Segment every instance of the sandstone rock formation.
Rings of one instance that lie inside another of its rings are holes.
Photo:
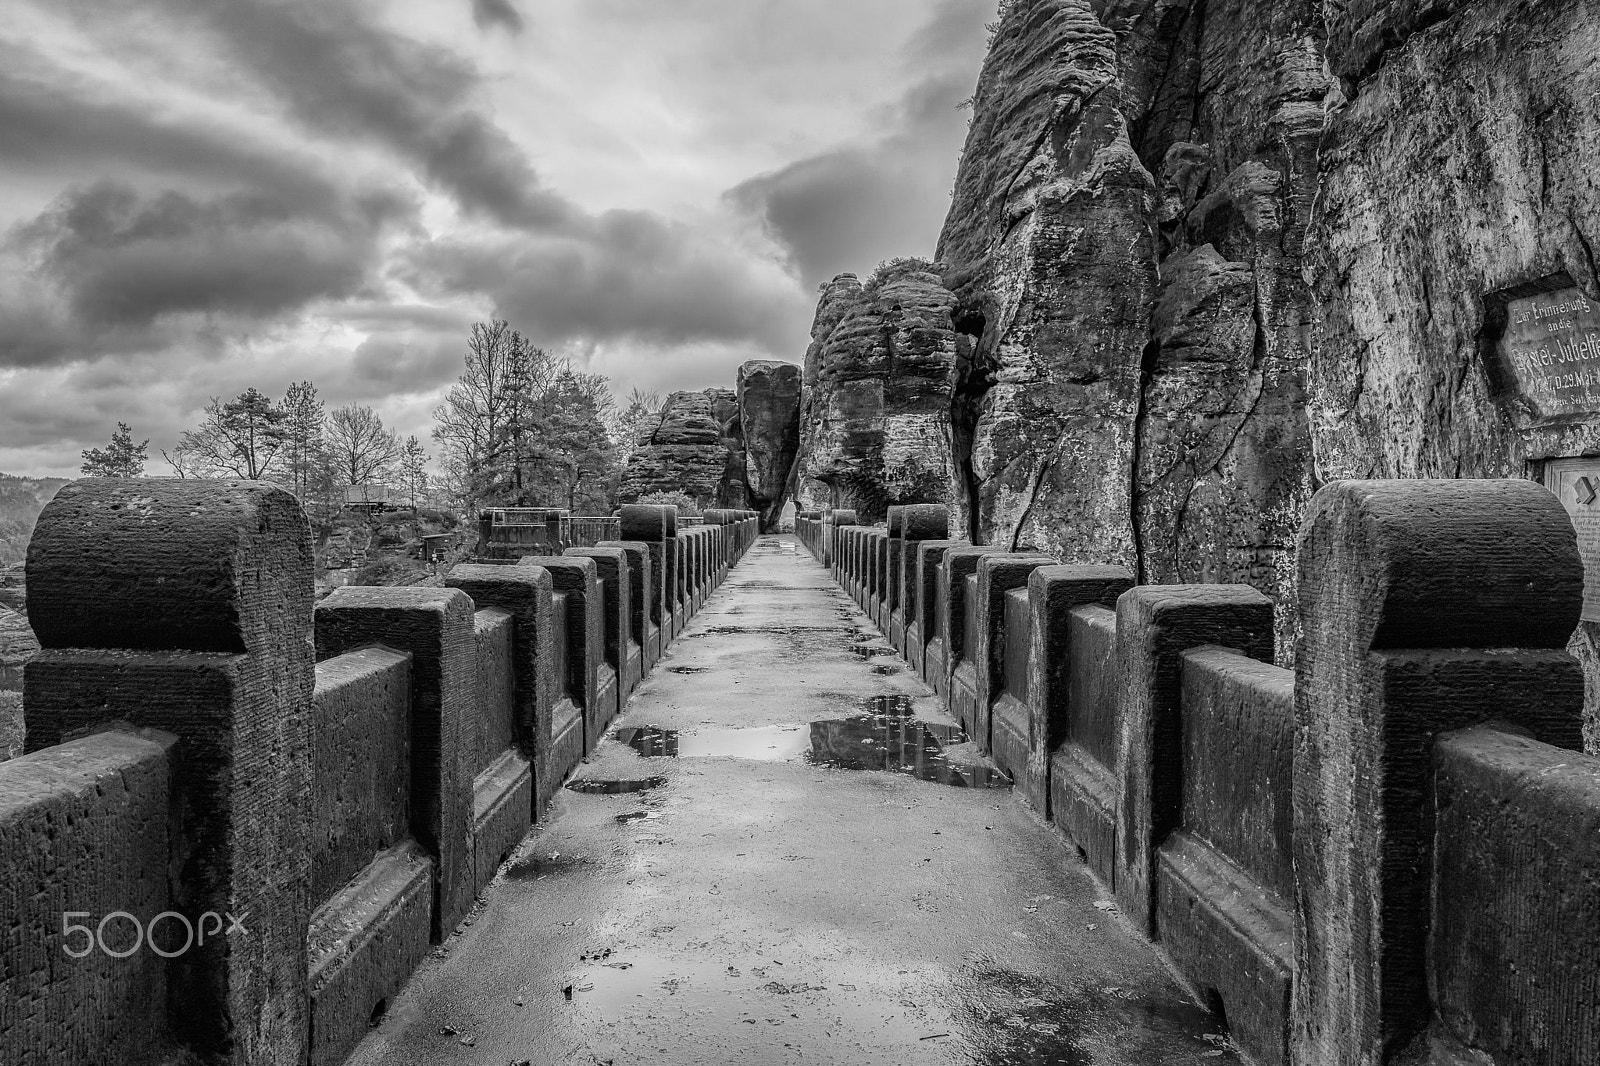
[[[801,427],[803,464],[799,474],[806,480],[808,501],[856,509],[868,521],[881,517],[890,504],[943,501],[949,497],[953,475],[950,409],[958,343],[951,313],[955,301],[931,263],[910,259],[888,263],[862,286],[853,275],[841,275],[826,287],[815,320],[805,373],[808,386]]]
[[[748,493],[745,477],[746,460],[737,393],[732,389],[714,388],[698,392],[674,392],[663,404],[658,423],[642,436],[624,471],[617,496],[619,503],[630,503],[651,492],[685,492],[706,507],[745,507]]]
[[[740,365],[737,380],[739,422],[746,449],[745,474],[749,492],[747,506],[760,512],[762,530],[773,531],[790,492],[799,443],[800,408],[802,388],[802,368],[794,364],[775,360],[752,360]]]
[[[1046,549],[1069,561],[1126,563],[1146,581],[1246,581],[1279,598],[1282,638],[1290,634],[1295,531],[1313,482],[1304,400],[1310,297],[1300,274],[1303,234],[1309,222],[1324,94],[1315,4],[1120,4],[1107,9],[1079,0],[1017,0],[999,25],[975,97],[974,118],[939,252],[972,341],[958,393],[968,399],[973,446],[963,500],[975,540]]]

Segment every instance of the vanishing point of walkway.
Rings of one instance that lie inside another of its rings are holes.
[[[598,791],[566,790],[491,887],[473,917],[414,975],[349,1062],[354,1066],[768,1063],[940,1063],[1170,1066],[1234,1061],[1232,1055],[1172,980],[1149,944],[1123,923],[1070,846],[1012,798],[868,620],[791,536],[763,536],[669,650],[575,783]]]

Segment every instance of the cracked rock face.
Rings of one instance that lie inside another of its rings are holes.
[[[854,509],[865,522],[881,520],[891,504],[945,501],[950,495],[953,474],[950,411],[957,342],[951,314],[955,301],[931,263],[912,259],[890,262],[862,286],[853,275],[841,275],[826,287],[819,305],[805,369],[807,389],[802,418],[802,503]]]
[[[1085,0],[1018,0],[999,25],[979,82],[971,130],[939,251],[966,330],[955,438],[971,440],[963,503],[969,530],[981,542],[1045,549],[1069,562],[1126,564],[1148,582],[1248,582],[1280,600],[1280,641],[1290,635],[1295,532],[1311,488],[1311,459],[1303,400],[1310,296],[1300,276],[1302,234],[1309,220],[1324,85],[1315,4],[1089,3]]]
[[[777,360],[752,360],[740,365],[737,380],[739,418],[746,446],[745,473],[750,493],[748,506],[761,512],[762,530],[773,530],[788,496],[799,446],[800,409],[802,389],[802,367]]]
[[[663,404],[659,421],[643,438],[624,471],[618,492],[619,503],[630,503],[651,492],[685,492],[706,507],[744,507],[748,494],[745,478],[746,460],[737,393],[732,389],[713,388],[698,392],[674,392]]]

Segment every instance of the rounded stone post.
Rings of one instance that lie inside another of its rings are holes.
[[[163,730],[180,738],[174,751],[178,853],[171,856],[174,907],[196,923],[205,912],[234,915],[246,931],[212,938],[173,967],[168,1008],[173,1033],[207,1061],[298,1066],[307,1056],[308,1012],[306,941],[311,907],[310,718],[315,671],[311,633],[313,564],[309,526],[297,500],[279,487],[255,480],[84,479],[64,487],[41,513],[27,553],[29,619],[43,649],[27,666],[24,679],[29,751],[57,745],[68,734],[114,719]]]
[[[1430,1010],[1427,973],[1433,833],[1431,759],[1437,735],[1496,717],[1558,747],[1581,749],[1582,674],[1565,646],[1580,616],[1584,577],[1572,523],[1557,498],[1535,483],[1518,480],[1407,480],[1334,482],[1314,496],[1299,541],[1300,636],[1296,656],[1293,850],[1296,886],[1297,964],[1289,1052],[1295,1066],[1376,1066],[1427,1028]]]

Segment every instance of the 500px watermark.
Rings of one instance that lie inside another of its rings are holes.
[[[93,917],[91,912],[62,912],[63,953],[72,958],[84,958],[97,950],[114,958],[127,958],[145,946],[163,958],[175,958],[217,936],[249,935],[244,920],[249,914],[238,916],[207,911],[200,915],[197,923],[177,912],[164,910],[143,923],[137,916],[125,911],[113,911],[101,917],[95,926],[79,923],[76,919]],[[121,943],[127,936],[118,934],[130,926],[133,934],[131,945]],[[166,935],[162,944],[157,943],[156,930],[161,923]],[[108,923],[112,932],[111,944],[106,940]],[[180,929],[183,941],[177,943]],[[75,945],[74,935],[82,937]]]

